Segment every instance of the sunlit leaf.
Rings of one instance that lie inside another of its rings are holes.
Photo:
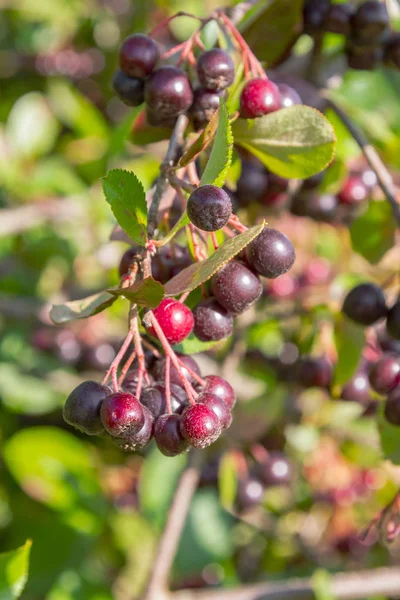
[[[53,305],[50,311],[50,317],[55,324],[61,324],[72,320],[90,317],[101,312],[113,304],[117,298],[108,292],[106,290],[80,300],[75,300],[59,305]]]

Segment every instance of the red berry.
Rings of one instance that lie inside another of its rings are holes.
[[[232,420],[232,416],[228,406],[217,396],[208,392],[202,392],[198,397],[196,401],[201,404],[203,404],[213,411],[217,417],[220,424],[222,430],[227,429],[231,424]]]
[[[141,34],[133,34],[127,38],[123,43],[120,50],[120,67],[126,74],[132,77],[144,78],[152,72],[160,56],[158,45],[153,39],[148,36]]]
[[[101,408],[101,419],[105,429],[114,437],[125,437],[136,434],[141,430],[145,423],[145,417],[142,405],[136,397],[126,392],[115,392],[107,397],[103,402]]]
[[[348,205],[354,205],[364,201],[368,196],[369,191],[367,187],[360,176],[350,176],[346,181],[338,196],[340,203]]]
[[[201,54],[197,62],[197,70],[200,83],[208,90],[215,91],[219,91],[228,87],[233,83],[235,76],[235,67],[232,58],[225,50],[218,48],[214,48]]]
[[[143,407],[144,419],[144,425],[137,433],[125,435],[122,437],[113,437],[113,442],[124,451],[136,451],[145,447],[150,441],[153,436],[153,432],[154,418],[150,411],[145,407]]]
[[[180,429],[181,419],[180,415],[174,415],[164,414],[157,419],[154,430],[154,435],[157,446],[162,453],[167,456],[175,456],[185,452],[188,448],[188,443],[182,434]]]
[[[281,108],[281,99],[279,89],[272,81],[265,79],[253,79],[246,84],[242,92],[240,102],[240,116],[244,118],[253,118],[260,117],[278,110]]]
[[[202,391],[210,393],[222,399],[231,411],[236,402],[236,398],[234,390],[230,384],[224,379],[216,375],[209,375],[204,378],[206,383]]]
[[[194,323],[194,318],[192,312],[187,306],[180,302],[170,298],[165,298],[153,312],[165,336],[170,344],[177,344],[181,342],[190,334],[193,329]],[[148,327],[149,334],[156,337],[156,333],[153,327]]]
[[[301,361],[298,368],[298,380],[301,385],[306,388],[315,387],[327,387],[331,384],[332,376],[332,364],[324,357],[320,357],[316,358],[312,357],[304,357]]]
[[[190,445],[202,449],[212,444],[219,436],[221,432],[221,427],[218,418],[212,410],[203,404],[196,404],[190,406],[183,412],[181,420],[181,432]]]

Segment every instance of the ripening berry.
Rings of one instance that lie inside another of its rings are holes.
[[[126,392],[115,392],[110,395],[103,401],[100,412],[103,425],[106,430],[114,437],[125,437],[133,435],[139,432],[145,424],[145,418],[143,408],[138,399],[134,396]]]
[[[194,447],[202,449],[214,443],[221,433],[221,426],[217,417],[213,411],[203,404],[196,404],[188,407],[183,413],[181,419],[181,432],[189,444]]]
[[[281,99],[279,89],[273,82],[267,79],[253,79],[246,84],[242,91],[240,102],[240,117],[252,119],[277,111],[281,108]]]
[[[226,380],[219,376],[215,375],[209,375],[204,378],[206,382],[203,391],[215,395],[225,402],[225,403],[231,411],[236,402],[236,397],[235,392],[232,386]]]
[[[387,394],[400,384],[400,356],[394,355],[385,355],[375,363],[372,367],[369,374],[369,378],[371,385],[375,391],[381,394]]]
[[[193,329],[194,324],[194,320],[192,312],[185,304],[171,298],[166,298],[152,311],[169,343],[173,345],[181,342],[190,334]],[[148,333],[153,336],[157,337],[156,331],[151,325],[148,329]]]
[[[215,395],[211,393],[203,391],[198,397],[196,401],[201,404],[203,404],[212,410],[217,417],[222,430],[228,429],[231,424],[232,420],[232,416],[230,411],[228,407],[222,399]]]
[[[118,447],[125,451],[137,451],[145,447],[149,443],[153,436],[154,417],[148,408],[142,406],[144,417],[144,425],[137,433],[124,435],[123,437],[113,437],[112,440]]]

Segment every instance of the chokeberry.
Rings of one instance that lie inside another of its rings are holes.
[[[176,244],[172,246],[163,246],[152,259],[152,275],[154,279],[164,284],[181,271],[192,264],[192,260],[189,252],[187,248]]]
[[[136,434],[141,430],[145,423],[145,418],[143,408],[138,399],[134,396],[126,392],[115,392],[106,397],[101,406],[101,418],[104,428],[114,437],[125,437]]]
[[[226,380],[219,376],[215,375],[209,375],[204,378],[206,383],[203,389],[204,392],[210,393],[222,399],[231,411],[236,402],[236,396],[233,387]]]
[[[330,6],[325,18],[324,27],[325,31],[345,35],[349,35],[351,28],[351,19],[354,12],[354,8],[350,3],[346,2],[347,3],[333,4]]]
[[[259,465],[258,473],[261,480],[266,486],[286,485],[290,484],[292,477],[292,467],[289,461],[283,454],[276,452],[270,454],[266,461]]]
[[[194,333],[199,340],[204,341],[218,341],[228,337],[232,334],[233,326],[233,317],[226,309],[221,306],[215,298],[208,298],[199,303],[193,312],[194,318]]]
[[[156,419],[163,414],[167,412],[166,391],[166,384],[162,381],[157,381],[150,386],[144,389],[141,396],[141,403],[148,408]],[[186,393],[182,387],[172,383],[170,384],[171,400],[171,407],[173,412],[180,414],[188,404]]]
[[[260,201],[263,196],[267,193],[269,186],[269,179],[267,171],[263,165],[248,161],[243,160],[241,174],[237,184],[236,194],[239,200],[241,206],[247,206],[253,202]]]
[[[322,29],[331,4],[330,0],[306,0],[304,4],[303,11],[303,19],[304,29],[306,33],[312,34],[317,32]]]
[[[155,310],[154,308],[153,313],[159,324],[165,336],[170,344],[177,344],[181,342],[190,334],[193,329],[194,324],[194,320],[192,312],[186,305],[176,300],[169,298],[164,298]],[[149,334],[156,337],[156,332],[152,326],[148,328]]]
[[[377,0],[367,0],[358,7],[352,18],[352,23],[353,33],[356,38],[361,38],[370,41],[375,38],[377,38],[385,31],[389,24],[389,16],[385,5],[386,4]]]
[[[211,281],[212,292],[217,300],[225,309],[233,314],[239,314],[243,312],[253,304],[262,295],[262,285],[258,277],[243,264],[237,261],[233,260],[222,267],[213,277]]]
[[[371,369],[369,374],[369,378],[371,385],[375,391],[381,394],[387,394],[400,384],[400,356],[392,355],[384,355],[381,359],[374,364]]]
[[[203,391],[198,397],[196,401],[199,403],[203,404],[213,411],[217,417],[220,424],[222,430],[227,429],[231,424],[232,420],[232,416],[229,408],[224,401],[217,396],[209,392]]]
[[[332,194],[321,194],[317,191],[301,190],[293,199],[291,207],[291,213],[297,216],[308,217],[318,222],[326,222],[330,223],[334,221],[337,216],[338,202],[337,196]]]
[[[203,52],[200,56],[197,62],[197,72],[200,83],[208,90],[215,91],[219,91],[228,87],[234,82],[235,74],[235,68],[234,63],[230,55],[225,50],[218,48],[213,49]]]
[[[186,366],[199,376],[201,375],[199,366],[192,356],[176,353],[177,358],[183,363],[181,366],[181,374],[192,384],[196,381],[185,367]],[[153,373],[157,380],[165,380],[166,372],[166,359],[162,358],[156,362],[153,368]],[[170,367],[170,382],[179,386],[182,386],[182,381],[175,366],[171,362]]]
[[[190,221],[198,228],[205,231],[215,231],[221,229],[227,224],[232,213],[232,204],[229,196],[224,190],[213,185],[204,185],[197,188],[189,197],[187,203],[187,211]]]
[[[369,191],[367,187],[364,183],[361,177],[353,175],[347,179],[338,196],[339,200],[342,204],[353,205],[358,204],[364,201],[368,197]]]
[[[283,84],[278,84],[278,88],[280,93],[281,103],[281,108],[288,108],[292,106],[302,104],[302,100],[300,96],[296,90],[290,86],[286,84],[282,83]]]
[[[100,416],[100,410],[104,399],[111,393],[109,388],[94,381],[85,381],[76,387],[67,398],[63,410],[63,417],[66,422],[81,431],[89,435],[96,435],[101,433],[104,429]]]
[[[151,37],[141,34],[134,34],[125,39],[120,50],[120,66],[123,72],[132,77],[144,78],[152,72],[159,58],[160,54],[157,43]]]
[[[360,370],[343,386],[341,394],[341,399],[346,401],[357,402],[361,404],[366,404],[370,401],[371,397],[371,390],[368,375],[365,370]]]
[[[176,456],[184,452],[188,449],[188,442],[183,436],[180,429],[181,417],[180,415],[172,414],[163,414],[156,421],[154,429],[154,436],[157,446],[162,453],[167,456]]]
[[[176,116],[190,108],[193,100],[193,95],[189,80],[186,74],[182,69],[170,65],[166,65],[153,72],[146,84],[145,94],[145,98],[151,113],[155,115],[160,119]]]
[[[281,108],[281,99],[279,89],[273,82],[267,79],[253,79],[248,82],[243,89],[240,100],[240,117],[252,119],[277,111]]]
[[[215,413],[208,407],[202,404],[190,405],[182,414],[181,423],[181,432],[191,446],[202,449],[212,444],[219,436],[221,432],[221,427],[218,419]]]
[[[398,300],[389,310],[387,317],[386,327],[388,332],[390,336],[398,340],[400,339],[400,301]]]
[[[244,510],[257,506],[262,502],[264,494],[264,487],[260,480],[254,477],[250,477],[243,480],[243,479],[239,481],[237,493],[237,499],[236,499],[239,509]]]
[[[400,426],[400,387],[398,387],[390,393],[385,403],[384,412],[385,417],[388,422],[396,426]]]
[[[376,322],[380,319],[385,317],[387,313],[387,309],[385,296],[381,288],[375,284],[371,283],[364,283],[356,286],[348,293],[344,301],[342,310],[345,315],[352,320],[363,325],[368,326]]]
[[[139,369],[137,368],[129,370],[123,382],[123,389],[133,395],[137,394],[136,393],[139,376]],[[147,374],[150,380],[145,383],[152,383],[151,375]]]
[[[148,408],[142,406],[144,417],[144,425],[137,433],[124,435],[123,437],[113,437],[113,442],[124,451],[136,451],[145,447],[149,443],[153,436],[154,417]]]
[[[217,92],[200,88],[195,91],[192,107],[191,105],[190,113],[193,118],[194,124],[197,129],[200,129],[206,126],[217,109],[219,108],[221,95]]]
[[[295,260],[295,251],[291,242],[287,236],[275,229],[265,227],[263,231],[247,246],[246,251],[247,260],[251,267],[258,273],[268,278],[275,278],[287,272],[292,266]]]
[[[324,357],[304,357],[300,362],[298,366],[298,381],[304,388],[317,387],[325,388],[330,386],[332,378],[332,364]]]
[[[113,89],[122,101],[125,104],[129,106],[138,106],[144,102],[144,84],[143,80],[129,76],[121,70],[118,70],[113,77]]]

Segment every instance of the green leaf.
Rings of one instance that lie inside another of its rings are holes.
[[[47,379],[44,375],[43,372],[39,371],[39,376],[28,375],[24,370],[19,368],[14,364],[6,362],[0,364],[0,394],[2,403],[9,410],[13,412],[31,415],[41,415],[52,412],[59,409],[65,399],[53,372]],[[49,360],[47,356],[45,360]]]
[[[299,105],[277,111],[268,115],[252,120],[238,119],[233,125],[233,133],[236,144],[246,149],[257,157],[268,169],[285,178],[307,178],[325,169],[333,159],[336,139],[334,131],[328,120],[320,113],[311,107]]]
[[[190,223],[190,220],[186,211],[186,209],[174,226],[162,240],[163,244],[164,245],[168,243],[182,228]]]
[[[270,65],[278,60],[300,32],[302,17],[303,0],[273,0],[269,2],[258,2],[253,10],[249,12],[239,24],[239,28],[242,32],[243,36],[259,60],[264,61]]]
[[[112,132],[109,139],[108,158],[112,157],[122,152],[132,130],[137,117],[144,106],[141,105],[131,110],[115,128]]]
[[[59,305],[53,305],[50,311],[50,319],[56,324],[60,324],[68,322],[75,319],[87,318],[101,312],[110,306],[115,302],[116,297],[106,291],[103,291],[83,299],[72,301]]]
[[[371,201],[365,213],[356,219],[352,224],[350,228],[350,233],[353,250],[365,258],[371,263],[374,264],[378,263],[388,250],[394,247],[396,227],[396,223],[389,203],[384,201],[377,202]]]
[[[220,462],[218,477],[218,482],[219,494],[222,506],[229,510],[233,508],[236,497],[238,481],[238,476],[235,459],[232,453],[225,452]]]
[[[311,581],[315,596],[315,600],[335,600],[335,596],[332,590],[332,578],[329,572],[323,569],[317,569],[312,576]]]
[[[179,345],[175,345],[174,348],[175,351],[183,354],[194,354],[208,351],[210,349],[221,343],[221,341],[202,342],[192,333],[181,343]]]
[[[144,246],[147,240],[147,205],[145,192],[143,186],[134,173],[120,169],[115,169],[108,172],[103,179],[103,190],[107,201],[110,205],[114,215],[118,223],[133,241],[140,245]]]
[[[30,552],[32,543],[29,539],[24,545],[14,550],[0,554],[0,600],[13,600],[19,598],[25,586],[28,576]]]
[[[382,402],[378,408],[377,417],[377,422],[380,438],[381,446],[384,457],[396,465],[400,465],[400,446],[399,427],[393,425],[387,421],[384,415],[384,402]]]
[[[343,385],[353,376],[359,364],[365,342],[365,331],[363,327],[349,320],[344,317],[340,317],[340,319],[335,326],[335,340],[338,356],[338,360],[335,367],[334,379],[334,383],[338,385]]]
[[[161,301],[164,295],[164,287],[162,284],[151,277],[137,282],[133,285],[127,288],[111,289],[107,291],[111,294],[118,296],[123,296],[136,304],[145,307],[156,308]]]
[[[199,136],[195,140],[188,148],[179,161],[178,168],[186,166],[196,159],[199,154],[211,143],[216,134],[219,122],[219,116],[220,108],[215,111],[210,120]]]
[[[221,98],[220,102],[218,126],[212,150],[205,169],[201,178],[200,185],[210,184],[220,186],[224,184],[227,172],[231,163],[233,143],[232,130],[229,118],[229,114],[225,103]]]
[[[203,261],[195,263],[181,271],[181,272],[166,283],[165,290],[166,296],[174,296],[191,291],[209,279],[227,262],[240,252],[256,237],[260,234],[264,227],[264,222],[251,228],[239,235],[224,242],[215,252],[212,256]]]

